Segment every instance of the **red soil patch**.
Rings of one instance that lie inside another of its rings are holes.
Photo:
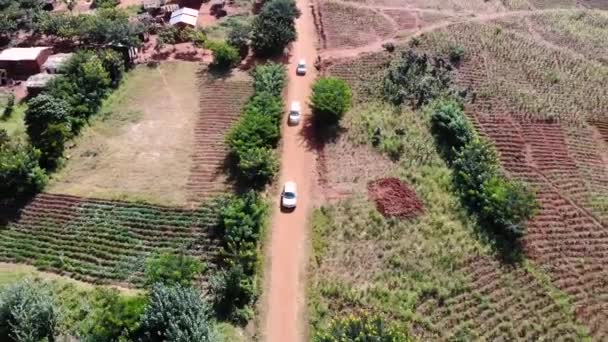
[[[424,211],[423,204],[418,198],[413,190],[408,187],[405,183],[395,178],[386,178],[373,181],[368,184],[368,191],[370,196],[376,203],[377,209],[386,217],[413,218]]]

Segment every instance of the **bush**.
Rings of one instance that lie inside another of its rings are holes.
[[[214,300],[214,308],[219,317],[233,322],[239,324],[244,324],[253,317],[252,305],[255,301],[257,296],[257,289],[253,277],[245,273],[242,266],[237,264],[230,267],[226,270],[219,272],[212,277],[210,281],[210,285]]]
[[[255,53],[260,56],[269,56],[282,54],[286,46],[297,39],[297,33],[295,27],[295,19],[301,15],[293,0],[272,0],[264,4],[259,14],[255,17],[252,25],[251,42],[252,47]]]
[[[122,296],[118,290],[101,287],[94,290],[92,296],[91,311],[87,313],[86,317],[80,324],[80,328],[81,340],[86,342],[109,341],[126,341],[134,339],[134,335],[137,330],[140,318],[144,311],[146,303],[145,298],[140,296],[132,297]]]
[[[231,29],[228,34],[227,39],[227,43],[233,47],[238,51],[241,58],[247,56],[249,49],[249,42],[251,34],[251,28],[247,25],[242,24],[238,24]]]
[[[474,138],[471,142],[465,145],[457,154],[453,163],[454,173],[454,184],[464,202],[474,211],[479,212],[483,204],[482,198],[483,184],[487,182],[498,174],[498,164],[496,152],[493,148],[486,140],[479,138]]]
[[[464,112],[462,103],[454,98],[436,100],[430,105],[431,117],[431,129],[436,139],[444,148],[444,154],[449,159],[453,159],[453,153],[458,152],[463,146],[471,141],[475,135],[473,127],[468,120]]]
[[[47,288],[36,286],[27,280],[10,285],[0,293],[0,339],[3,341],[37,341],[46,340],[53,341],[56,335],[59,313],[51,293]]]
[[[332,320],[329,327],[325,330],[316,333],[313,339],[314,342],[336,342],[359,341],[398,342],[402,342],[411,341],[408,337],[397,329],[385,323],[381,318],[377,317],[364,315],[361,317],[357,317],[350,315],[349,317],[336,319]]]
[[[222,69],[228,69],[237,65],[240,60],[239,53],[237,49],[230,45],[225,42],[211,42],[206,45],[212,52],[214,59],[212,66]]]
[[[239,160],[238,165],[241,177],[248,182],[254,187],[259,187],[269,183],[273,180],[279,169],[279,162],[272,149],[261,147],[247,150],[241,151],[238,157]]]
[[[209,315],[209,306],[201,300],[200,292],[192,288],[179,286],[168,287],[160,284],[153,287],[149,296],[149,302],[141,319],[139,331],[141,341],[152,342],[161,341],[184,342],[194,341],[203,342],[207,341],[212,342],[217,340],[213,330],[213,323]]]
[[[286,80],[286,73],[285,68],[282,64],[274,63],[268,63],[256,67],[252,73],[253,79],[253,87],[256,94],[264,93],[268,93],[274,96],[280,97],[282,95]]]
[[[1,148],[6,144],[10,142],[10,138],[6,130],[2,128],[0,128],[0,148]]]
[[[351,90],[345,81],[332,77],[324,77],[317,80],[312,87],[311,104],[315,120],[321,123],[330,124],[335,124],[339,122],[343,115],[350,107],[352,100]]]
[[[113,8],[117,6],[121,2],[118,0],[93,0],[92,5],[92,7],[97,8]]]
[[[70,107],[63,99],[55,97],[51,95],[41,94],[28,101],[28,105],[24,119],[27,133],[30,139],[33,143],[37,142],[42,134],[50,124],[67,124],[70,120]]]
[[[28,146],[17,143],[6,142],[0,146],[0,200],[7,200],[14,201],[41,191],[47,183],[48,179],[44,170],[40,167],[39,162],[40,152]]]
[[[464,55],[465,51],[463,47],[461,46],[451,46],[450,45],[448,54],[449,58],[452,63],[459,63]]]
[[[420,55],[410,50],[402,53],[401,57],[392,61],[385,74],[383,84],[383,92],[386,99],[395,105],[399,105],[408,102],[412,107],[417,108],[422,106],[443,95],[449,94],[451,83],[451,76],[447,65],[440,59],[428,57],[426,54]]]
[[[244,116],[251,115],[255,115],[260,114],[271,118],[273,122],[278,128],[281,122],[284,112],[284,107],[283,102],[281,97],[275,96],[270,94],[266,92],[258,93],[251,98],[247,104],[244,109]]]
[[[523,236],[526,231],[526,221],[533,217],[538,208],[538,204],[533,193],[526,188],[523,183],[515,181],[509,181],[503,178],[495,176],[486,181],[483,185],[481,216],[498,230],[505,233],[509,236],[516,238]]]
[[[227,142],[230,147],[232,152],[237,156],[243,155],[256,148],[265,147],[275,147],[278,142],[280,136],[279,127],[275,123],[275,119],[271,116],[261,112],[257,108],[249,110],[230,131],[227,136]]]
[[[148,259],[146,270],[146,284],[150,285],[160,283],[167,285],[171,285],[192,286],[194,282],[203,270],[203,264],[196,258],[190,256],[179,254],[163,253]]]
[[[15,101],[15,95],[12,93],[11,92],[8,96],[7,102],[3,112],[3,116],[5,117],[9,117],[11,116],[14,109]]]

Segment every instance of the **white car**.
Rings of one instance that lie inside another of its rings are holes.
[[[305,75],[306,73],[306,64],[304,59],[300,59],[297,66],[296,70],[296,74],[299,75]]]
[[[301,106],[299,101],[294,101],[291,103],[291,107],[288,116],[288,124],[291,125],[298,125],[300,121],[301,117]]]
[[[281,196],[281,206],[284,208],[290,209],[294,209],[296,207],[297,197],[296,185],[295,182],[289,181],[284,184],[283,190]]]

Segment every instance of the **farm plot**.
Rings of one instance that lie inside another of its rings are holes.
[[[67,151],[68,160],[64,168],[58,172],[48,191],[54,193],[110,199],[133,199],[162,204],[182,205],[187,203],[187,182],[193,162],[191,157],[195,144],[194,131],[199,110],[199,96],[205,91],[198,87],[197,80],[200,69],[200,64],[184,62],[161,63],[157,68],[139,67],[130,73],[119,89],[106,100],[100,113],[75,142],[75,146]]]
[[[202,76],[199,87],[201,87],[199,116],[195,130],[195,147],[191,158],[192,162],[187,184],[188,198],[190,202],[198,202],[210,196],[227,190],[229,186],[227,177],[226,162],[228,151],[224,136],[238,119],[242,109],[251,93],[251,83],[248,75],[241,72],[234,71],[230,77],[216,77],[212,75]]]
[[[433,139],[421,113],[397,112],[389,106],[360,103],[346,115],[341,139],[325,146],[327,160],[336,164],[319,165],[323,189],[339,186],[346,179],[354,183],[351,194],[317,210],[313,218],[313,255],[310,285],[310,313],[313,330],[322,328],[330,318],[361,312],[377,314],[401,329],[410,331],[416,337],[428,340],[446,340],[455,336],[484,336],[489,339],[511,338],[521,340],[536,336],[563,336],[576,338],[584,334],[574,322],[574,315],[561,307],[536,278],[523,269],[501,269],[489,246],[480,242],[474,223],[468,221],[458,200],[450,189],[450,172],[435,150]],[[392,176],[409,183],[424,206],[424,212],[418,212],[418,216],[407,220],[383,217],[360,186],[383,172],[385,177]],[[369,153],[375,153],[369,143],[379,130],[376,148],[389,155],[391,149],[383,142],[387,139],[399,139],[401,154],[383,162],[383,169],[368,159]],[[370,149],[368,154],[350,153],[355,148],[364,148]],[[524,301],[535,305],[523,308]],[[472,260],[479,260],[478,265],[471,265]],[[449,301],[457,306],[445,305]]]
[[[382,13],[369,8],[355,6],[343,2],[322,0],[319,4],[319,8],[321,15],[320,21],[325,38],[325,48],[351,48],[365,45],[379,41],[390,36],[396,31],[397,27],[396,23],[388,16]]]
[[[404,8],[416,8],[421,9],[442,11],[457,12],[493,13],[497,11],[504,10],[504,6],[500,0],[492,0],[488,1],[480,0],[400,0],[345,0],[359,3],[363,3],[369,6]]]
[[[75,279],[93,283],[120,284],[127,286],[141,285],[147,257],[159,252],[178,252],[200,257],[212,270],[219,247],[212,228],[216,227],[219,203],[211,202],[196,210],[186,210],[124,202],[88,199],[64,195],[43,194],[39,195],[23,209],[19,219],[10,223],[0,233],[0,257],[3,261],[31,264],[42,270],[67,275]]]

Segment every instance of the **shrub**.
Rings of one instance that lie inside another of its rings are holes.
[[[119,0],[93,0],[92,5],[92,7],[97,8],[113,8],[117,6],[120,2]]]
[[[275,123],[273,117],[260,112],[257,108],[251,110],[245,115],[238,122],[227,135],[227,142],[230,147],[232,152],[239,156],[243,155],[254,148],[265,147],[275,147],[280,137],[279,127]]]
[[[193,288],[178,286],[168,287],[160,284],[153,287],[149,296],[149,302],[141,319],[139,331],[142,341],[156,342],[167,341],[182,342],[197,341],[201,342],[218,340],[213,331],[213,324],[209,315],[209,306],[202,300],[199,292]]]
[[[480,138],[475,138],[461,149],[457,154],[453,163],[454,173],[454,184],[464,202],[475,211],[479,211],[483,204],[482,198],[483,184],[491,179],[498,174],[497,157],[496,153],[492,146],[485,140]]]
[[[254,51],[257,55],[266,56],[281,54],[289,43],[295,41],[297,37],[297,33],[295,29],[295,19],[301,15],[293,0],[271,0],[264,4],[259,14],[255,17],[252,25],[251,44]]]
[[[266,92],[261,92],[263,93],[258,93],[251,98],[247,104],[244,109],[244,116],[251,115],[259,114],[267,116],[272,118],[273,122],[277,127],[279,126],[284,113],[284,108],[282,98],[277,96],[272,95]]]
[[[259,187],[269,183],[276,175],[279,169],[279,162],[272,149],[261,147],[258,147],[247,150],[241,151],[238,157],[239,160],[238,165],[241,177],[245,180],[251,183],[252,187]]]
[[[482,217],[500,231],[505,233],[509,236],[517,238],[523,236],[526,230],[525,224],[536,212],[538,208],[538,204],[533,193],[526,188],[523,183],[515,181],[509,181],[503,178],[495,176],[484,182],[482,196],[482,208],[481,213]]]
[[[268,93],[274,96],[280,97],[284,88],[286,80],[286,73],[285,68],[282,64],[274,63],[268,63],[256,67],[252,73],[253,79],[253,87],[256,94],[264,93]]]
[[[383,84],[383,91],[385,98],[395,105],[399,105],[408,102],[412,107],[417,108],[428,103],[436,98],[449,93],[451,84],[451,76],[447,67],[443,60],[435,58],[430,58],[426,54],[420,55],[411,50],[402,53],[400,58],[393,60],[385,72]]]
[[[253,311],[251,306],[254,302],[257,296],[257,291],[253,277],[245,273],[242,266],[237,264],[230,267],[226,270],[219,272],[212,277],[210,281],[210,285],[214,300],[214,309],[220,318],[229,320],[238,324],[244,324],[253,317]]]
[[[125,70],[125,63],[123,58],[120,54],[113,50],[109,49],[105,49],[98,52],[103,64],[104,69],[108,72],[110,80],[110,84],[112,88],[117,88],[121,81],[123,77]]]
[[[3,341],[37,341],[46,340],[53,341],[56,334],[56,330],[58,323],[59,313],[54,300],[49,290],[45,287],[36,286],[28,280],[10,285],[0,293],[0,339]]]
[[[1,128],[0,129],[0,148],[6,144],[10,142],[10,138],[7,131],[5,129]]]
[[[444,148],[444,153],[448,159],[453,159],[453,153],[459,151],[463,146],[471,141],[475,135],[474,130],[467,118],[464,112],[462,103],[454,98],[436,100],[430,105],[431,117],[431,129],[436,139]]]
[[[358,341],[398,342],[402,342],[411,341],[408,337],[396,328],[387,324],[379,317],[365,315],[358,317],[351,315],[345,318],[334,319],[326,330],[322,331],[316,333],[313,339],[314,342],[335,342]]]
[[[133,340],[140,318],[144,311],[146,303],[145,297],[140,296],[132,297],[122,296],[118,290],[101,287],[94,290],[92,295],[91,308],[86,317],[80,324],[80,328],[81,340],[93,342],[100,341],[122,341]]]
[[[329,124],[334,124],[338,123],[342,116],[350,107],[352,99],[351,90],[345,81],[332,77],[324,77],[317,80],[312,87],[312,95],[310,99],[314,117],[319,122]]]
[[[4,109],[3,116],[5,117],[9,117],[11,116],[14,109],[15,101],[15,95],[12,93],[11,92],[8,96],[5,108]]]
[[[242,24],[238,24],[233,27],[229,32],[227,38],[227,43],[233,47],[238,51],[242,59],[247,56],[249,49],[249,42],[251,34],[251,28],[247,25]]]
[[[233,67],[238,63],[240,59],[238,50],[234,47],[230,45],[225,42],[211,42],[206,45],[212,52],[214,60],[212,66],[222,69],[227,69]]]
[[[154,256],[148,260],[146,270],[146,284],[151,285],[157,283],[161,283],[167,285],[172,285],[191,286],[200,273],[203,271],[203,264],[196,258],[190,256],[179,254],[164,253]]]
[[[39,165],[40,152],[28,146],[17,143],[6,142],[0,146],[0,200],[16,200],[36,193],[42,190],[46,184],[48,180],[46,173]]]
[[[448,54],[449,58],[452,63],[459,63],[464,55],[465,51],[463,47],[461,46],[450,46],[449,49]]]

